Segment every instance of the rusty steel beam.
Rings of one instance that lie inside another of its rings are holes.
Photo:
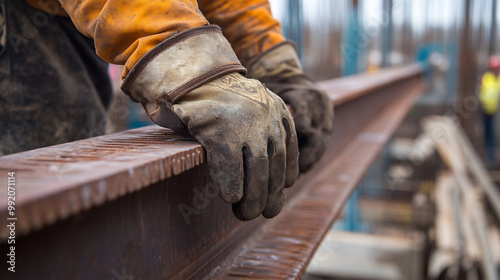
[[[20,153],[6,156],[0,158],[0,181],[7,182],[7,173],[15,171],[17,180],[17,192],[15,209],[15,215],[18,219],[17,232],[23,234],[31,230],[39,228],[96,206],[188,170],[204,162],[204,151],[201,145],[193,140],[175,135],[171,130],[151,126],[123,132]],[[7,197],[7,192],[0,192],[0,220],[5,220],[9,215]],[[0,227],[0,241],[8,236],[8,228]]]
[[[256,279],[300,279],[313,255],[324,236],[331,227],[352,192],[356,187],[364,174],[411,107],[415,99],[422,92],[423,87],[418,80],[414,79],[398,86],[383,90],[385,104],[383,110],[376,110],[377,114],[355,133],[354,137],[350,139],[349,144],[343,147],[341,151],[334,152],[335,140],[330,143],[330,152],[320,161],[320,166],[313,175],[303,176],[296,185],[297,194],[290,199],[278,217],[262,226],[252,239],[233,251],[238,255],[231,256],[220,264],[218,270],[213,272],[207,279],[213,279],[218,278],[225,279],[250,277]],[[352,109],[351,117],[355,118],[361,109],[368,110],[370,105]]]
[[[170,130],[153,126],[2,157],[0,159],[0,180],[7,182],[7,172],[15,171],[17,192],[16,209],[16,254],[20,263],[15,276],[25,279],[110,279],[124,273],[137,279],[158,279],[221,278],[245,276],[267,278],[299,278],[324,234],[336,217],[343,204],[378,152],[402,119],[414,100],[422,90],[420,68],[414,65],[385,70],[375,74],[364,74],[320,83],[329,93],[336,109],[334,134],[324,157],[313,170],[301,176],[298,183],[287,191],[287,202],[281,214],[270,220],[260,218],[244,223],[234,218],[230,207],[217,196],[209,180],[202,147],[197,142],[174,135]],[[6,191],[0,194],[0,220],[5,222],[8,217]],[[0,250],[4,259],[9,246],[5,241],[7,231],[1,226]],[[4,268],[0,273],[0,279],[10,276]]]

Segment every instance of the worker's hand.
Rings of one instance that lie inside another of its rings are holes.
[[[320,159],[325,150],[326,144],[332,131],[334,116],[332,103],[324,91],[311,80],[303,74],[299,60],[292,45],[284,43],[264,53],[250,64],[247,76],[251,78],[257,78],[262,82],[272,91],[282,98],[291,109],[297,131],[299,144],[300,156],[299,160],[300,172],[306,172]]]
[[[281,210],[285,201],[284,188],[292,185],[298,176],[298,145],[293,119],[282,100],[256,80],[246,78],[239,73],[245,70],[239,63],[229,44],[216,27],[210,26],[184,32],[167,40],[168,49],[151,55],[152,59],[145,63],[139,62],[125,79],[122,89],[134,99],[141,102],[150,116],[157,124],[169,127],[181,134],[191,134],[205,147],[212,180],[221,198],[225,201],[233,204],[233,212],[240,220],[250,220],[261,215],[268,218],[276,216]]]
[[[262,214],[268,218],[274,217],[280,212],[285,200],[283,187],[290,187],[298,176],[298,147],[293,120],[282,100],[263,86],[259,81],[245,78],[240,73],[233,73],[209,82],[185,95],[172,107],[180,120],[188,126],[190,132],[206,149],[213,179],[221,197],[225,201],[233,204],[233,212],[240,220],[250,220]]]

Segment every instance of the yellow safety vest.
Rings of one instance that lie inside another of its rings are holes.
[[[498,108],[498,104],[500,93],[500,77],[496,76],[491,72],[487,72],[483,75],[482,79],[480,93],[480,99],[484,112],[492,115],[496,113]]]

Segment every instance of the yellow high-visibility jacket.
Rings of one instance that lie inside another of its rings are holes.
[[[271,14],[269,2],[265,0],[249,0],[243,1],[221,0],[77,0],[25,0],[31,5],[48,13],[62,16],[69,15],[78,30],[86,36],[94,39],[97,54],[108,63],[126,65],[121,78],[124,78],[141,57],[169,36],[181,31],[209,24],[216,24],[220,26],[225,36],[229,41],[244,67],[260,54],[285,40],[279,23]]]
[[[491,72],[486,72],[482,77],[480,93],[479,95],[483,110],[487,114],[493,115],[497,112],[498,108],[498,103],[500,95],[500,76],[495,76],[495,74]]]

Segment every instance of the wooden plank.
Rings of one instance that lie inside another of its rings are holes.
[[[472,155],[471,147],[466,144],[465,135],[459,132],[461,128],[452,120],[446,117],[433,116],[426,119],[423,123],[425,132],[433,139],[440,154],[445,160],[452,171],[457,182],[463,202],[466,216],[469,216],[469,221],[471,221],[474,235],[481,249],[482,261],[481,263],[486,279],[494,280],[499,278],[491,247],[489,245],[488,228],[484,209],[479,202],[471,180],[468,176],[468,168],[471,168],[473,172],[482,166],[471,166],[465,163],[478,155]]]

